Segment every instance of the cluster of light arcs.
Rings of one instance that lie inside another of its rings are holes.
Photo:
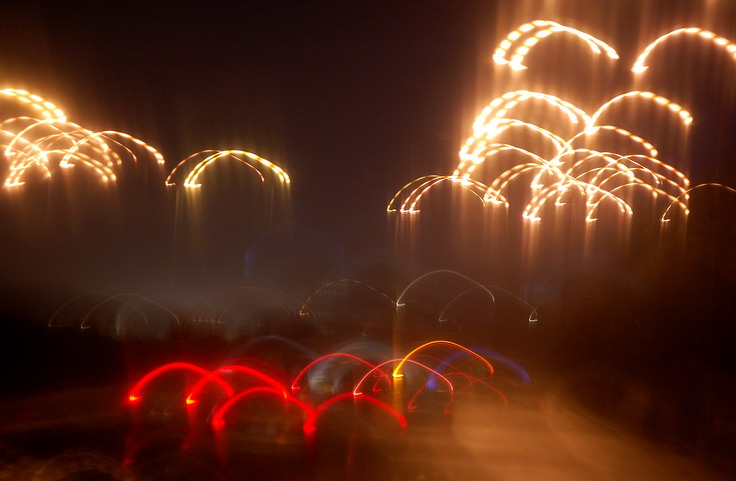
[[[8,169],[3,182],[5,187],[23,186],[31,170],[39,170],[47,179],[58,169],[65,169],[78,166],[90,170],[102,183],[114,183],[125,158],[136,162],[146,159],[162,170],[166,161],[159,151],[145,142],[125,133],[116,131],[92,131],[68,120],[66,114],[52,103],[24,90],[14,89],[2,89],[0,93],[1,98],[15,102],[28,110],[27,115],[12,117],[0,122],[0,148]]]
[[[457,397],[468,391],[485,390],[503,404],[509,404],[509,399],[500,385],[522,393],[540,407],[544,404],[527,386],[528,379],[513,380],[499,377],[488,359],[474,351],[449,340],[436,340],[422,344],[411,350],[404,357],[379,362],[369,361],[348,352],[334,352],[318,357],[303,367],[288,383],[259,369],[245,365],[229,364],[211,371],[187,362],[175,362],[162,365],[141,377],[128,393],[127,400],[132,407],[145,405],[156,388],[171,373],[179,372],[190,378],[186,392],[181,400],[182,406],[191,411],[197,409],[204,394],[217,398],[206,417],[216,433],[237,422],[237,411],[253,401],[274,403],[274,408],[295,409],[299,412],[304,434],[309,437],[315,433],[320,416],[336,404],[344,402],[364,403],[388,415],[402,429],[407,427],[407,413],[417,409],[432,409],[424,399],[433,396],[442,398],[442,412],[449,413]],[[349,390],[335,391],[334,385],[327,398],[314,390],[319,386],[338,382],[330,379],[329,370],[342,377],[346,366],[358,375]]]
[[[425,195],[437,186],[448,183],[456,185],[478,198],[483,206],[509,206],[507,192],[510,184],[518,179],[531,176],[530,195],[522,215],[524,219],[533,222],[541,220],[542,208],[551,201],[557,206],[568,204],[571,195],[581,195],[585,200],[585,221],[596,221],[599,206],[606,202],[626,216],[634,213],[629,193],[635,190],[644,190],[663,203],[660,220],[666,223],[675,209],[687,216],[689,193],[693,187],[685,174],[659,159],[657,148],[644,138],[615,125],[604,123],[605,113],[615,105],[634,102],[651,105],[664,111],[685,129],[693,122],[692,115],[682,106],[653,92],[637,90],[625,92],[612,98],[590,115],[569,101],[545,93],[516,89],[499,96],[483,109],[474,121],[471,135],[459,150],[459,162],[451,175],[429,175],[413,180],[400,189],[388,204],[387,211],[403,214],[417,214],[420,210],[420,202]],[[495,62],[517,70],[525,70],[524,59],[531,48],[544,38],[555,33],[566,33],[586,43],[594,54],[605,54],[614,61],[619,58],[617,52],[606,43],[586,33],[550,21],[539,20],[522,25],[510,33],[492,55]],[[695,35],[724,48],[736,59],[736,45],[714,33],[698,28],[683,28],[667,33],[650,44],[637,58],[632,71],[638,73],[645,72],[647,59],[654,49],[664,41],[678,35]],[[566,122],[565,131],[575,133],[571,136],[553,132],[515,116],[521,105],[528,107],[542,106]],[[630,146],[625,152],[612,152],[589,149],[584,146],[601,133],[618,137]],[[545,146],[544,153],[529,147],[505,143],[503,137],[520,131]],[[482,166],[493,174],[483,182],[472,176]],[[510,159],[514,161],[511,167],[500,159]]]
[[[8,118],[0,122],[0,156],[8,166],[2,183],[6,187],[15,187],[25,184],[31,171],[40,171],[43,177],[49,178],[60,169],[68,169],[78,166],[89,171],[105,185],[117,182],[124,162],[142,163],[149,162],[163,174],[166,164],[164,156],[153,146],[126,133],[112,130],[93,131],[69,120],[64,112],[52,103],[35,94],[23,90],[7,88],[0,90],[0,100],[13,102],[25,111],[23,115]],[[178,185],[182,176],[182,185],[187,188],[197,188],[201,186],[201,174],[222,159],[236,159],[265,183],[269,174],[280,184],[287,185],[291,182],[288,174],[275,164],[255,154],[240,150],[205,150],[191,155],[179,163],[166,178],[165,186]]]

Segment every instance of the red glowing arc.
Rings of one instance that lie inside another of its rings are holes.
[[[305,433],[309,434],[316,431],[316,425],[320,417],[335,404],[349,399],[355,401],[365,401],[371,405],[376,407],[389,414],[398,422],[399,426],[404,430],[407,426],[407,420],[402,414],[391,406],[371,396],[363,394],[344,393],[333,397],[321,404],[306,421],[304,425],[304,429]]]
[[[292,392],[301,389],[300,381],[306,374],[309,369],[325,360],[337,357],[345,357],[359,362],[371,369],[372,371],[376,366],[355,355],[339,352],[335,352],[320,357],[316,359],[303,368],[294,379],[291,385]],[[383,373],[386,377],[388,376],[384,373]]]
[[[225,417],[229,411],[231,411],[235,405],[249,398],[259,395],[264,395],[272,398],[276,401],[282,400],[287,406],[291,404],[302,410],[308,420],[313,414],[313,410],[307,405],[289,394],[284,390],[271,387],[262,386],[248,389],[237,394],[224,403],[214,414],[212,420],[212,426],[216,429],[222,429],[225,425]]]
[[[286,388],[280,383],[269,376],[255,369],[246,366],[236,365],[229,365],[217,369],[201,379],[193,386],[186,400],[186,405],[192,405],[197,403],[196,395],[210,382],[214,382],[223,387],[227,396],[231,398],[235,394],[231,386],[226,382],[222,380],[221,375],[227,372],[235,372],[244,374],[257,380],[263,382],[273,388],[287,394]]]
[[[141,392],[152,380],[165,373],[180,370],[196,374],[202,377],[210,377],[210,372],[200,367],[190,363],[182,362],[173,362],[161,366],[149,372],[137,382],[129,392],[128,399],[129,403],[138,403],[142,400]],[[217,377],[214,381],[221,385],[227,392],[232,392],[232,386]]]

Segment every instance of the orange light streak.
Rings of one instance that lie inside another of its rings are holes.
[[[624,129],[614,126],[605,125],[603,126],[592,126],[577,134],[568,141],[572,145],[574,141],[582,137],[587,137],[595,134],[601,131],[607,131],[615,133],[630,139],[641,146],[642,148],[646,150],[648,155],[655,158],[659,153],[653,145],[642,138]]]
[[[648,91],[631,91],[618,95],[600,106],[598,110],[591,116],[591,120],[589,126],[593,127],[596,123],[599,117],[609,108],[613,105],[625,100],[632,99],[632,98],[649,100],[668,109],[670,111],[678,116],[686,126],[692,123],[693,119],[690,113],[681,106],[664,97],[660,96]]]
[[[172,171],[167,178],[165,182],[167,186],[177,185],[174,179],[176,173],[186,165],[191,165],[190,160],[194,159],[200,156],[205,155],[204,159],[193,165],[187,174],[183,182],[184,186],[190,188],[196,188],[200,187],[199,177],[203,171],[216,161],[225,158],[233,158],[253,170],[259,177],[261,182],[265,182],[264,172],[259,169],[264,168],[265,172],[276,176],[277,180],[282,184],[288,185],[291,181],[287,173],[281,168],[269,161],[255,154],[240,150],[205,150],[192,154],[179,163]]]
[[[593,53],[598,54],[605,53],[610,59],[615,60],[619,58],[618,53],[606,43],[582,31],[567,27],[555,22],[546,20],[537,20],[522,25],[508,35],[499,45],[493,55],[493,60],[498,64],[507,65],[515,70],[522,70],[526,68],[523,62],[526,55],[538,42],[554,33],[565,33],[570,34],[584,41]],[[515,44],[517,47],[509,57],[509,51]]]
[[[402,214],[415,214],[421,211],[416,207],[423,196],[434,187],[444,182],[450,182],[460,186],[475,196],[485,205],[485,195],[488,190],[488,186],[480,182],[462,177],[435,175],[431,175],[421,177],[410,182],[401,188],[390,201],[387,207],[387,212],[398,212]],[[397,205],[402,195],[408,191],[406,198],[401,202],[400,206]]]
[[[690,27],[677,29],[659,37],[645,48],[637,58],[631,70],[637,74],[645,72],[648,68],[646,64],[648,58],[651,53],[656,47],[674,36],[685,35],[693,35],[709,41],[720,47],[725,48],[734,60],[736,60],[736,45],[729,40],[714,33],[697,27]]]
[[[443,340],[437,340],[428,342],[417,347],[408,353],[405,357],[400,360],[399,364],[395,367],[392,375],[395,379],[404,376],[401,372],[404,363],[408,361],[410,357],[419,351],[431,346],[438,345],[444,345],[456,348],[480,360],[489,370],[491,376],[493,376],[494,372],[493,366],[482,356],[467,348],[451,341]]]
[[[702,183],[704,184],[699,184],[689,189],[684,193],[672,202],[670,204],[665,210],[660,218],[660,222],[664,223],[672,221],[667,217],[671,209],[675,204],[679,202],[679,197],[688,196],[690,192],[694,190],[706,187],[713,187],[722,188],[732,193],[736,193],[736,189],[719,183]]]
[[[16,100],[21,103],[29,105],[34,112],[40,114],[41,120],[45,120],[66,122],[67,118],[63,112],[51,102],[45,100],[39,96],[23,90],[9,88],[0,90],[0,95]]]
[[[353,396],[359,396],[363,394],[361,388],[363,384],[369,376],[377,371],[383,373],[382,368],[388,364],[399,362],[398,368],[407,362],[420,367],[441,378],[448,385],[450,396],[449,402],[445,406],[444,411],[448,413],[454,399],[454,387],[450,381],[444,375],[420,362],[411,359],[407,359],[408,356],[402,359],[394,359],[382,362],[366,373],[355,386],[353,392]],[[407,409],[414,409],[411,404],[416,395],[410,399]],[[393,378],[403,377],[403,374],[398,376],[395,374],[396,368],[394,370]]]

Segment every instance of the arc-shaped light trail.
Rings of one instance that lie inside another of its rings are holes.
[[[508,144],[498,143],[492,143],[488,144],[484,139],[481,146],[480,143],[472,154],[468,154],[464,159],[461,154],[461,160],[454,172],[453,176],[458,177],[469,178],[479,166],[499,154],[506,152],[511,152],[520,154],[539,164],[543,165],[548,162],[544,158],[525,149]]]
[[[165,306],[145,296],[133,293],[122,293],[107,297],[92,307],[83,318],[80,324],[80,328],[83,330],[91,328],[90,321],[91,316],[101,307],[112,300],[119,299],[127,299],[131,298],[143,301],[160,309],[167,313],[175,321],[177,326],[180,326],[180,321],[177,315]]]
[[[584,111],[573,104],[555,96],[539,92],[524,90],[517,90],[507,92],[496,98],[487,106],[486,106],[476,118],[473,124],[473,131],[482,131],[486,125],[491,124],[499,119],[509,118],[508,112],[522,103],[532,100],[537,100],[557,109],[567,117],[570,124],[575,125],[580,124],[587,125],[590,121],[590,117]]]
[[[385,412],[398,422],[400,428],[405,429],[408,424],[405,416],[391,406],[371,396],[363,394],[355,395],[349,393],[345,393],[335,396],[321,404],[313,413],[304,424],[304,432],[309,435],[315,432],[320,417],[331,408],[339,403],[348,401],[353,403],[357,402],[365,402],[372,406],[376,407]]]
[[[670,205],[678,205],[686,216],[690,211],[686,204],[678,198],[673,196],[662,190],[645,183],[639,181],[637,182],[631,182],[605,191],[612,195],[616,195],[616,192],[623,189],[640,188],[650,191],[655,198],[660,195],[672,201]],[[603,199],[601,198],[592,203],[588,204],[587,208],[586,220],[591,221],[596,221],[595,212]]]
[[[182,371],[196,374],[201,377],[209,377],[210,372],[194,364],[183,362],[173,362],[161,366],[151,371],[142,377],[133,387],[129,392],[128,399],[129,403],[139,403],[142,399],[141,391],[154,379],[165,373],[173,371]],[[226,390],[233,391],[228,383],[215,377],[214,381],[218,383]]]
[[[21,89],[6,88],[0,90],[0,96],[17,101],[22,104],[28,105],[34,113],[39,115],[40,119],[53,121],[66,122],[67,118],[63,111],[50,102],[37,95]]]
[[[518,164],[513,166],[496,177],[489,187],[484,196],[485,200],[495,205],[503,204],[508,208],[509,202],[503,195],[503,193],[511,182],[523,174],[536,171],[541,174],[549,173],[561,176],[558,169],[551,168],[542,164],[535,163]],[[538,183],[539,176],[535,176],[535,178],[532,182],[531,189],[537,189],[544,186]]]
[[[465,296],[470,292],[477,290],[481,287],[486,287],[484,286],[473,286],[459,293],[448,302],[440,313],[438,318],[438,322],[447,322],[446,314],[452,305],[459,299]],[[495,308],[495,297],[491,292],[491,306]]]
[[[415,348],[402,358],[393,371],[392,376],[395,378],[399,378],[403,376],[402,371],[403,366],[410,358],[414,354],[429,347],[439,345],[452,347],[464,352],[469,355],[477,359],[488,368],[490,376],[494,376],[494,368],[484,357],[465,347],[452,341],[442,340],[438,340],[425,343]]]
[[[95,135],[101,135],[105,140],[105,142],[111,141],[121,146],[130,152],[130,150],[125,147],[125,142],[130,143],[146,151],[155,161],[158,166],[163,167],[166,161],[163,155],[153,146],[129,134],[123,132],[110,130],[107,130],[96,133]],[[131,153],[133,159],[136,163],[138,160],[138,156]],[[121,141],[115,139],[114,137],[121,137]]]
[[[619,127],[608,125],[601,126],[590,126],[583,131],[575,135],[568,141],[570,145],[574,144],[577,139],[585,139],[600,132],[612,132],[622,137],[629,139],[643,148],[649,156],[654,157],[658,155],[657,149],[650,143],[644,139],[626,130]]]
[[[238,404],[244,401],[259,395],[274,398],[275,401],[284,401],[278,403],[284,405],[286,410],[291,405],[296,406],[302,413],[308,423],[313,415],[313,410],[303,402],[284,391],[271,387],[265,387],[261,386],[248,389],[237,394],[229,399],[213,413],[211,425],[218,431],[225,427],[227,413],[233,409]]]
[[[419,282],[431,276],[438,274],[449,274],[451,275],[467,281],[485,291],[492,300],[495,300],[493,294],[483,285],[469,277],[452,270],[444,269],[438,269],[426,273],[418,277],[408,284],[397,298],[395,307],[400,308],[405,306],[404,297],[411,288]]]
[[[472,161],[476,158],[478,154],[484,152],[486,149],[488,142],[494,139],[510,129],[523,129],[534,133],[549,141],[554,147],[555,152],[558,154],[567,150],[571,149],[569,142],[557,135],[549,131],[534,124],[516,119],[499,118],[473,134],[466,142],[461,149],[459,155],[461,160]]]
[[[635,184],[646,184],[655,199],[659,195],[676,197],[688,188],[689,181],[684,174],[655,158],[659,153],[652,143],[629,131],[613,125],[596,125],[602,115],[615,105],[628,100],[640,100],[663,106],[687,127],[692,121],[692,115],[680,105],[666,98],[647,91],[626,92],[606,101],[592,116],[560,98],[523,90],[506,93],[491,102],[475,120],[472,134],[459,151],[460,160],[451,177],[427,176],[419,178],[400,189],[389,204],[388,212],[418,213],[417,203],[424,193],[442,181],[460,178],[469,180],[479,166],[493,159],[494,163],[485,169],[484,174],[498,164],[497,156],[503,153],[512,153],[524,156],[526,162],[505,169],[492,180],[482,195],[483,205],[509,205],[504,193],[511,182],[530,171],[535,173],[530,185],[532,195],[522,215],[525,220],[539,221],[541,207],[551,198],[555,198],[555,205],[564,205],[562,198],[576,190],[585,197],[587,206],[597,206],[603,201],[612,201],[623,214],[632,215],[634,210],[625,200],[605,190],[613,178],[602,170],[596,170],[595,175],[585,174],[584,179],[576,176],[592,170],[579,170],[590,160],[578,161],[571,157],[574,168],[570,168],[568,157],[589,151],[591,157],[602,156],[616,169],[624,170]],[[541,100],[557,108],[566,115],[571,125],[578,125],[578,133],[568,140],[528,122],[506,117],[513,108],[521,102],[530,99]],[[577,149],[572,146],[575,142],[602,132],[608,132],[630,141],[642,149],[643,154],[598,153],[588,149]],[[550,159],[513,145],[494,142],[497,137],[510,128],[523,128],[549,140],[556,153]],[[683,211],[687,212],[687,196],[681,198]],[[589,208],[586,221],[595,220]],[[485,184],[477,182],[472,188],[479,189]],[[648,160],[641,164],[637,159]]]
[[[415,410],[417,398],[429,389],[445,394],[448,398],[442,410],[449,414],[451,405],[455,402],[455,391],[482,386],[494,392],[505,405],[510,399],[499,389],[492,384],[496,381],[508,382],[518,387],[515,383],[495,377],[493,367],[485,357],[452,341],[438,340],[425,343],[412,350],[403,358],[391,359],[375,364],[348,353],[336,352],[319,357],[303,368],[291,382],[291,391],[298,392],[303,379],[307,372],[318,364],[332,360],[346,360],[364,368],[365,372],[357,383],[353,385],[352,391],[333,396],[315,408],[291,394],[285,385],[260,370],[241,365],[232,364],[210,371],[186,362],[174,362],[165,364],[145,374],[130,390],[126,401],[137,406],[143,399],[142,393],[156,378],[178,372],[187,375],[194,375],[196,380],[187,384],[188,390],[185,405],[189,407],[197,404],[197,397],[208,383],[215,383],[227,399],[218,398],[209,423],[217,435],[221,435],[227,424],[228,415],[240,405],[252,399],[271,400],[289,416],[290,426],[294,426],[295,418],[291,408],[296,408],[305,435],[311,435],[315,433],[319,417],[337,403],[349,401],[357,405],[363,401],[392,415],[404,429],[407,425],[406,418],[395,408],[372,396],[363,393],[364,386],[372,378],[378,383],[385,381],[395,401],[402,399],[400,395],[407,382],[400,379],[407,375],[412,381],[413,392],[402,400],[408,403],[404,409]],[[454,363],[460,357],[468,358],[477,363],[488,374],[467,374]],[[449,347],[455,350],[446,360],[421,352],[434,346]],[[243,375],[243,379],[233,378],[223,379],[224,374]],[[204,419],[190,411],[190,422]],[[417,368],[403,373],[406,364]],[[414,376],[421,372],[426,374],[414,380]],[[511,367],[526,372],[512,362]],[[451,377],[462,383],[456,387]],[[525,392],[537,397],[527,389],[519,387]],[[375,384],[372,391],[382,391]],[[527,375],[521,377],[526,382],[530,382]],[[390,375],[388,366],[394,366]]]
[[[368,291],[376,294],[393,306],[395,301],[385,293],[364,282],[352,279],[338,279],[340,280],[333,281],[321,287],[311,294],[303,303],[299,310],[299,314],[302,318],[308,316],[311,309],[309,306],[313,299],[323,291],[337,284],[346,283],[358,286],[368,290]]]
[[[221,380],[223,375],[227,373],[236,373],[244,375],[253,380],[264,383],[269,387],[281,392],[286,395],[288,392],[282,384],[271,377],[256,369],[240,365],[228,365],[217,369],[209,373],[208,377],[204,377],[193,386],[186,399],[186,405],[192,405],[197,403],[197,396],[206,385],[211,382],[217,382],[216,380]],[[232,387],[229,389],[225,389],[227,396],[231,398],[234,394]],[[217,383],[223,388],[223,384]]]
[[[50,157],[55,155],[60,156],[59,167],[70,167],[76,163],[83,165],[92,169],[103,182],[116,181],[116,175],[114,170],[116,163],[114,156],[107,145],[96,138],[90,137],[92,132],[72,122],[56,120],[33,120],[20,130],[5,147],[4,152],[5,157],[10,159],[10,171],[5,180],[5,186],[15,186],[24,184],[23,176],[28,169],[36,164],[43,167],[50,177]],[[88,147],[92,151],[88,153],[80,151],[83,146]],[[24,150],[30,147],[31,153]]]
[[[419,213],[418,204],[422,197],[427,194],[430,190],[443,183],[448,182],[461,187],[479,199],[480,203],[485,205],[485,195],[488,190],[487,186],[478,181],[462,177],[438,175],[431,175],[421,177],[410,182],[401,188],[390,201],[387,207],[387,213],[398,212],[404,214],[414,214]]]
[[[231,158],[236,160],[252,170],[257,174],[262,182],[265,182],[265,178],[264,173],[274,175],[281,184],[287,185],[291,182],[290,178],[286,172],[278,166],[267,160],[253,153],[240,150],[205,150],[192,154],[179,163],[172,171],[164,182],[168,186],[176,185],[175,177],[179,171],[187,167],[191,167],[183,181],[182,185],[189,188],[196,188],[201,186],[199,178],[202,173],[216,161],[227,158]],[[204,158],[196,163],[192,161],[200,157]]]
[[[370,370],[374,370],[376,366],[357,356],[348,353],[334,352],[320,357],[311,362],[303,368],[297,375],[292,382],[291,387],[292,393],[301,389],[300,382],[301,380],[311,368],[327,360],[338,358],[348,359],[357,362]]]
[[[624,214],[633,215],[633,210],[629,204],[619,197],[609,192],[594,185],[575,180],[573,180],[552,185],[545,188],[536,195],[526,206],[522,215],[524,219],[533,222],[539,222],[541,219],[539,212],[546,202],[556,195],[556,200],[555,205],[560,206],[565,204],[562,201],[563,196],[569,194],[570,191],[577,190],[583,196],[588,199],[592,196],[596,203],[601,196],[605,200],[611,200],[618,208],[620,213]],[[596,219],[591,217],[589,213],[586,217],[586,222],[592,222]],[[591,201],[586,199],[588,205]]]
[[[710,187],[723,189],[727,191],[732,193],[736,193],[736,189],[719,183],[702,183],[704,184],[699,184],[689,189],[685,192],[672,201],[665,210],[660,218],[660,222],[665,223],[670,222],[671,219],[668,217],[673,206],[680,203],[680,197],[689,196],[690,192],[699,189]]]
[[[736,59],[736,44],[725,38],[717,35],[713,32],[696,27],[688,27],[674,30],[659,37],[646,47],[637,58],[632,67],[632,72],[639,74],[644,72],[648,69],[647,60],[652,51],[659,45],[676,36],[687,35],[697,36],[702,39],[708,40],[719,47],[724,48],[735,61]]]
[[[363,395],[362,386],[370,376],[376,373],[383,373],[383,369],[386,365],[398,363],[397,367],[402,366],[407,363],[417,366],[429,372],[430,375],[434,375],[443,380],[448,387],[449,399],[443,411],[449,414],[454,398],[454,387],[447,377],[428,366],[415,360],[411,359],[407,357],[400,359],[392,359],[379,364],[365,374],[356,384],[352,393],[355,397]],[[406,409],[415,409],[412,403],[418,394],[416,392],[410,399]],[[403,377],[403,374],[397,376],[394,368],[393,378]],[[374,387],[374,391],[379,390]],[[393,383],[389,384],[393,387]]]
[[[614,49],[604,42],[584,32],[547,20],[536,20],[522,25],[510,33],[499,45],[493,55],[493,60],[498,64],[506,65],[515,70],[525,70],[524,58],[533,47],[543,39],[555,33],[566,33],[578,38],[585,42],[594,54],[604,54],[613,60],[619,59],[619,55]],[[516,45],[513,53],[509,53],[514,45]]]
[[[165,160],[159,151],[152,146],[126,133],[111,130],[94,132],[68,120],[62,111],[53,104],[34,94],[18,89],[2,89],[0,93],[0,98],[5,97],[24,105],[29,104],[32,116],[7,118],[0,125],[0,139],[3,155],[8,162],[9,170],[3,183],[7,187],[24,185],[26,173],[33,167],[39,168],[46,178],[51,178],[55,168],[70,168],[76,165],[80,165],[91,170],[103,183],[111,183],[117,181],[117,170],[122,166],[122,158],[110,145],[120,146],[136,163],[138,158],[133,149],[145,150],[159,167],[163,167]]]
[[[689,112],[682,106],[666,98],[649,91],[631,91],[616,96],[603,104],[599,108],[591,117],[589,127],[595,126],[601,115],[613,105],[629,99],[644,99],[665,107],[680,118],[684,125],[687,126],[692,123],[693,118]]]

